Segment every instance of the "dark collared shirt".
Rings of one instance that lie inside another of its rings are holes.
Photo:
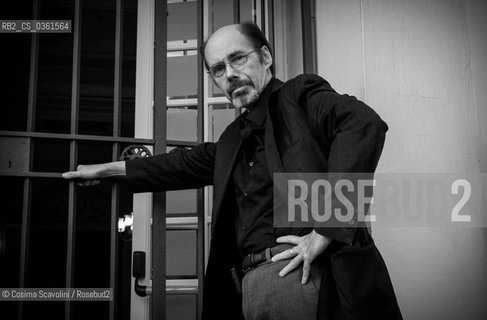
[[[273,228],[273,181],[268,169],[265,153],[265,122],[267,114],[267,106],[273,85],[274,78],[267,86],[250,112],[246,112],[240,123],[242,143],[233,173],[233,182],[238,210],[235,219],[235,224],[237,240],[237,245],[242,256],[276,245],[276,238],[288,234],[304,234],[310,231],[303,228]]]
[[[242,143],[233,174],[234,188],[238,210],[235,221],[237,240],[237,245],[242,256],[261,249],[274,246],[276,237],[274,233],[273,222],[273,186],[271,177],[269,173],[265,157],[265,142],[264,138],[265,128],[265,121],[267,110],[266,106],[271,85],[269,83],[259,100],[250,112],[246,112],[245,117],[240,121]]]

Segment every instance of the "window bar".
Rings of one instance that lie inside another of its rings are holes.
[[[203,296],[203,288],[205,265],[205,256],[204,247],[205,243],[204,238],[205,232],[205,197],[204,188],[197,189],[197,212],[198,220],[197,229],[197,266],[196,270],[198,279],[197,309],[196,311],[197,319],[200,319],[202,310]],[[204,112],[208,110],[204,106],[204,81],[205,73],[203,69],[202,58],[200,51],[198,50],[197,74],[198,78],[197,96],[198,102],[198,127],[197,132],[198,138],[198,142],[203,142],[205,138],[204,130],[205,124]],[[197,5],[197,44],[200,45],[204,42],[204,19],[203,0],[198,0]]]
[[[14,172],[16,171],[0,171],[0,176],[13,177],[34,178],[62,178],[62,173],[42,172],[34,172],[30,171],[26,172],[22,171]]]
[[[115,142],[137,144],[147,145],[151,145],[154,143],[153,139],[132,138],[124,137],[103,136],[91,135],[67,134],[37,132],[10,131],[0,131],[0,136],[5,137],[31,137],[36,138],[55,139],[74,140],[78,141],[81,140],[86,141]]]
[[[240,21],[240,0],[233,0],[233,22],[235,23],[239,23]]]
[[[21,234],[21,244],[20,248],[21,252],[20,259],[20,269],[19,276],[20,274],[19,284],[20,289],[26,286],[27,270],[28,248],[29,235],[30,223],[30,208],[31,200],[30,202],[31,190],[31,178],[25,178],[23,188],[23,200]]]
[[[110,248],[110,287],[113,291],[112,294],[115,298],[109,302],[109,319],[113,320],[117,318],[117,313],[118,287],[117,283],[118,267],[117,261],[118,253],[118,223],[119,201],[119,186],[118,182],[113,182],[111,192],[111,209]],[[114,143],[112,150],[112,159],[116,161],[120,153],[119,143]]]
[[[113,136],[116,138],[120,136],[121,128],[121,113],[122,91],[123,33],[123,19],[124,9],[122,0],[116,0],[116,7],[115,54],[114,77],[114,101],[113,124]],[[109,303],[109,319],[113,320],[117,318],[117,279],[118,269],[117,265],[118,247],[118,227],[117,229],[119,206],[119,186],[117,182],[112,183],[111,198],[111,209],[110,248],[110,288],[112,288],[115,298]],[[117,161],[120,153],[120,145],[117,141],[112,144],[112,161]]]
[[[203,128],[203,134],[205,142],[209,141],[209,125],[208,127],[209,119],[209,82],[209,77],[206,73],[206,69],[203,72],[203,81],[202,85],[203,89],[203,96],[200,102],[204,107],[204,111],[203,116],[205,124]],[[204,225],[204,249],[209,248],[209,232],[206,231],[209,229],[208,218],[211,214],[210,213],[211,196],[210,195],[210,187],[204,187],[204,213],[203,217]],[[209,1],[207,0],[202,0],[201,6],[202,6],[201,10],[203,17],[208,17],[208,20],[199,21],[198,27],[200,27],[202,31],[202,40],[207,39],[209,33],[210,25],[212,18],[210,18]],[[204,259],[203,263],[205,267],[208,257],[208,250],[204,250]],[[200,60],[200,68],[204,68],[203,62]]]
[[[120,137],[121,117],[122,87],[122,82],[123,42],[123,4],[122,0],[116,0],[116,14],[115,57],[114,84],[114,102],[113,125],[113,137]]]
[[[262,1],[264,0],[254,0],[254,9],[255,14],[254,19],[255,17],[254,23],[258,25],[261,29],[264,34],[265,34],[265,29],[262,23]]]
[[[79,107],[79,91],[80,57],[81,38],[82,0],[75,0],[74,18],[73,25],[73,62],[71,108],[71,125],[70,134],[76,135],[78,126],[77,119]],[[67,238],[66,275],[66,288],[72,288],[74,279],[74,264],[76,225],[76,193],[74,181],[69,181],[68,213]],[[70,141],[70,157],[69,170],[75,170],[77,159],[77,147],[76,140]],[[70,301],[65,301],[65,319],[70,319],[72,312]]]
[[[317,65],[315,43],[316,45],[315,30],[315,1],[307,0],[301,0],[301,12],[302,32],[303,54],[303,69],[304,73],[316,73]]]
[[[27,132],[31,132],[34,131],[35,119],[36,104],[37,88],[38,54],[39,42],[39,33],[31,33],[31,51],[30,62],[29,85],[28,101],[27,122]],[[40,7],[39,0],[34,0],[33,9],[33,19],[38,19]]]
[[[22,288],[26,287],[27,275],[28,251],[29,236],[30,224],[31,202],[31,178],[25,178],[23,188],[23,204],[21,226],[21,234],[20,257],[19,284],[19,287]],[[23,318],[23,302],[19,300],[18,305],[18,318],[19,320]]]
[[[203,88],[203,93],[202,100],[199,102],[203,105],[204,111],[203,115],[204,121],[203,132],[204,142],[208,141],[209,136],[208,127],[207,125],[209,120],[208,117],[209,100],[209,96],[208,92],[209,88],[209,77],[206,73],[206,69],[204,69],[203,74],[203,81],[201,84]],[[199,10],[201,10],[203,17],[208,17],[208,21],[203,20],[198,22],[197,27],[201,28],[202,36],[202,42],[197,45],[202,46],[204,40],[207,39],[209,31],[209,25],[211,20],[209,10],[209,5],[208,0],[201,0],[201,4]],[[203,60],[202,62],[201,58],[198,62],[200,64],[200,68],[204,68]]]
[[[166,134],[167,118],[166,114],[167,82],[167,1],[155,1],[155,28],[154,41],[155,45],[154,56],[154,154],[157,154],[166,152]],[[166,203],[166,197],[164,192],[153,193],[152,228],[152,268],[153,272],[152,276],[151,315],[152,319],[166,319],[166,217],[165,211]]]
[[[29,240],[31,204],[31,195],[32,181],[30,177],[25,177],[23,185],[23,201],[21,227],[21,236],[19,269],[19,287],[24,288],[27,283]],[[27,113],[27,124],[26,131],[31,132],[34,128],[36,94],[37,90],[37,77],[38,59],[39,37],[35,32],[31,37],[30,67],[29,76],[28,108]],[[39,19],[40,4],[38,0],[35,0],[33,4],[33,19]],[[32,159],[33,151],[32,140],[30,137],[28,141],[29,147],[29,159],[28,166],[30,172],[32,168]],[[23,319],[23,301],[18,301],[18,319]]]
[[[199,49],[197,52],[197,69],[198,84],[197,91],[197,113],[197,141],[200,143],[204,141],[204,119],[203,115],[204,111],[203,98],[204,90],[203,86],[204,78],[205,73],[204,72],[202,62],[202,57]],[[203,42],[204,33],[203,28],[203,0],[197,0],[197,45],[200,46]]]
[[[266,25],[267,33],[267,37],[272,50],[275,57],[274,46],[274,0],[267,0],[266,3],[266,10],[265,10],[267,18],[266,20],[267,24]],[[275,65],[275,60],[274,63]]]

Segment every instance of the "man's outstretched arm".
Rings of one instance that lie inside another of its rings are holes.
[[[77,184],[81,186],[90,186],[98,184],[102,178],[106,178],[126,175],[126,170],[125,161],[116,161],[107,163],[87,165],[78,165],[77,170],[73,171],[66,172],[62,174],[63,178],[68,179],[73,179],[77,180]]]
[[[168,153],[156,155],[151,157],[130,160],[88,165],[79,165],[76,171],[67,172],[62,175],[67,179],[77,179],[78,185],[85,186],[89,186],[98,184],[102,178],[121,177],[128,185],[131,191],[135,193],[144,192],[151,192],[198,188],[212,184],[216,147],[216,143],[202,143],[189,150],[185,149],[176,149]]]

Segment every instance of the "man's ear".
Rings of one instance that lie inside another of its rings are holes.
[[[270,52],[266,45],[262,46],[261,51],[262,51],[263,63],[268,66],[272,65],[273,61],[272,56],[270,53]]]

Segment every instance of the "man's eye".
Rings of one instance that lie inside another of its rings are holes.
[[[225,67],[224,65],[216,65],[218,66],[214,66],[212,69],[213,73],[212,71],[213,74],[217,74],[223,71],[224,71]]]
[[[245,55],[236,55],[238,56],[234,56],[231,60],[231,63],[237,63],[245,59]]]

